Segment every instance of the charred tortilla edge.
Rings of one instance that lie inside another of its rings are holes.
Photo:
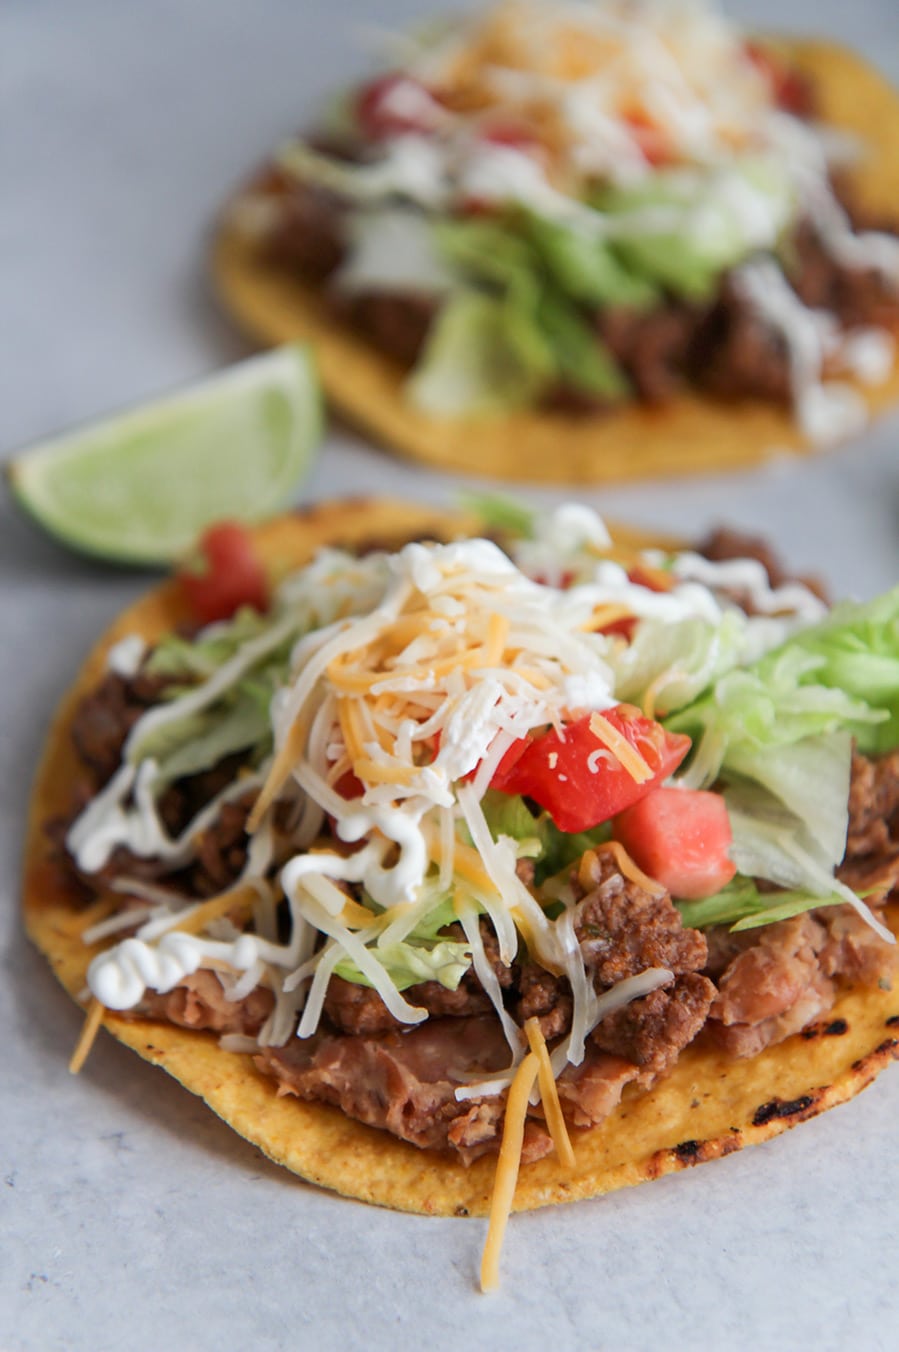
[[[332,317],[312,288],[261,260],[254,246],[233,224],[233,212],[226,208],[213,235],[211,254],[213,283],[223,306],[252,338],[267,344],[305,338],[313,343],[324,388],[336,408],[361,429],[400,454],[436,467],[515,480],[582,483],[734,470],[782,455],[784,451],[811,453],[788,410],[757,400],[718,402],[688,393],[659,409],[636,405],[594,417],[532,411],[518,412],[501,419],[439,420],[416,411],[403,396],[404,376],[397,365]],[[860,203],[868,212],[899,216],[899,95],[875,69],[847,49],[821,42],[797,42],[784,45],[800,69],[815,81],[824,120],[857,136],[866,153],[852,178]],[[875,387],[858,386],[873,414],[899,402],[899,359],[886,382]]]
[[[650,1092],[626,1092],[621,1105],[600,1128],[574,1136],[576,1167],[566,1174],[552,1156],[522,1168],[513,1209],[522,1210],[603,1194],[722,1156],[775,1135],[858,1094],[899,1051],[899,990],[847,990],[821,1024],[747,1061],[736,1061],[695,1043],[682,1054],[671,1075]],[[404,1211],[436,1215],[484,1215],[489,1210],[495,1163],[485,1158],[468,1168],[437,1153],[422,1150],[356,1122],[331,1107],[279,1096],[273,1081],[256,1072],[250,1056],[222,1051],[213,1035],[186,1031],[164,1023],[131,1020],[110,1013],[102,1020],[108,1032],[202,1098],[231,1127],[276,1162],[309,1181],[353,1198]],[[64,987],[77,1001],[93,952],[80,941],[81,932],[105,914],[102,902],[79,908],[69,875],[54,857],[46,826],[68,808],[78,764],[69,735],[75,707],[102,674],[108,647],[129,632],[154,640],[186,617],[177,587],[167,582],[124,612],[91,652],[53,720],[33,788],[25,850],[23,909],[26,929]],[[394,501],[362,500],[313,507],[278,519],[255,530],[260,551],[269,566],[284,569],[304,563],[321,544],[397,539],[432,532],[443,538],[464,528],[464,518]],[[899,905],[887,908],[891,927],[899,933]],[[644,536],[618,531],[619,541],[649,543]],[[70,1032],[73,1046],[78,1031],[74,1019]]]

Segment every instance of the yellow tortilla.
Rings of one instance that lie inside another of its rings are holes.
[[[724,1155],[774,1135],[856,1095],[899,1051],[899,990],[861,989],[845,992],[817,1032],[795,1036],[751,1060],[737,1061],[695,1045],[685,1049],[672,1074],[650,1093],[626,1089],[622,1104],[600,1128],[574,1136],[575,1168],[568,1173],[553,1156],[522,1168],[513,1206],[517,1211],[597,1195]],[[484,1215],[489,1207],[496,1161],[484,1158],[468,1168],[453,1159],[415,1147],[348,1118],[335,1108],[278,1096],[273,1081],[256,1072],[250,1056],[222,1051],[213,1035],[105,1013],[104,1027],[150,1062],[160,1065],[275,1161],[310,1181],[352,1197],[405,1211],[439,1215]],[[97,950],[86,947],[79,936],[106,913],[103,901],[79,908],[75,886],[53,853],[46,831],[47,822],[69,810],[78,765],[68,733],[77,702],[102,677],[107,649],[126,634],[136,632],[153,641],[187,616],[176,586],[168,582],[125,612],[94,649],[53,721],[33,790],[25,855],[23,906],[27,932],[48,958],[59,981],[76,1000],[84,987],[87,965]],[[259,550],[269,566],[279,570],[304,563],[320,544],[397,539],[434,531],[442,538],[462,521],[431,510],[392,502],[362,500],[316,507],[258,528]],[[622,545],[647,544],[638,534],[618,533]],[[888,908],[888,923],[899,933],[899,905]]]
[[[518,480],[582,483],[737,469],[788,451],[807,452],[815,449],[804,440],[788,411],[760,401],[720,402],[686,393],[659,410],[633,405],[597,417],[526,411],[489,419],[435,419],[415,410],[404,397],[404,374],[396,364],[332,317],[312,288],[260,259],[255,245],[235,226],[233,213],[225,211],[213,241],[212,266],[215,286],[226,309],[255,340],[273,344],[302,337],[313,342],[325,390],[337,410],[373,438],[406,456],[437,468]],[[899,94],[869,65],[845,49],[824,43],[800,42],[787,48],[796,65],[814,79],[824,120],[858,136],[864,155],[853,180],[861,206],[875,214],[899,219]],[[899,360],[885,384],[860,388],[873,414],[899,401]]]

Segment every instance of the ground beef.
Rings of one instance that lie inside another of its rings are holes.
[[[612,854],[605,852],[587,853],[578,871],[578,887],[586,892],[575,909],[575,930],[586,964],[592,970],[596,989],[604,989],[652,967],[667,968],[677,975],[702,969],[707,959],[706,939],[698,930],[683,928],[680,915],[667,893],[650,893],[618,873]]]
[[[568,979],[554,975],[535,963],[528,961],[522,965],[518,982],[519,998],[515,1006],[515,1019],[521,1026],[530,1018],[537,1017],[544,1038],[549,1041],[565,1035],[570,1028],[572,1013],[572,996]]]
[[[691,379],[699,388],[716,397],[727,400],[759,399],[785,405],[790,403],[792,396],[787,346],[781,333],[770,326],[746,301],[733,281],[725,277],[719,296],[698,326],[688,360]]]
[[[694,971],[677,977],[671,987],[658,989],[605,1017],[593,1032],[592,1041],[601,1051],[618,1056],[655,1075],[664,1074],[674,1063],[682,1050],[697,1034],[704,1025],[716,989],[709,979]]]
[[[899,322],[899,290],[885,279],[882,273],[873,268],[855,267],[839,262],[827,248],[811,220],[800,224],[795,240],[793,262],[787,269],[792,285],[802,301],[811,308],[831,311],[846,327],[874,325],[890,328]]]
[[[681,303],[670,302],[646,311],[611,306],[600,312],[597,320],[599,335],[626,375],[639,399],[646,403],[657,404],[669,401],[684,384],[688,357],[702,315],[698,310]]]
[[[765,539],[727,527],[718,527],[695,546],[695,551],[712,562],[721,562],[744,559],[752,559],[762,564],[767,574],[770,586],[775,589],[794,581],[800,582],[826,603],[829,599],[825,584],[818,578],[807,576],[798,577],[786,569],[776,552]],[[744,596],[744,609],[749,609]]]
[[[196,858],[190,869],[191,880],[194,893],[199,896],[212,896],[225,890],[236,881],[246,865],[248,841],[246,830],[247,819],[256,796],[254,791],[237,800],[222,805],[214,821],[196,837]]]
[[[355,331],[365,336],[380,353],[396,361],[405,368],[412,368],[421,353],[437,308],[437,300],[427,295],[397,294],[371,292],[348,294],[333,292],[329,294],[329,303],[337,317]]]
[[[274,172],[261,186],[267,192],[275,195],[278,205],[277,222],[265,237],[265,256],[276,265],[287,267],[312,284],[322,284],[333,274],[342,262],[346,252],[345,209],[340,198],[318,185],[299,183]]]
[[[132,678],[126,678],[109,670],[98,686],[79,702],[72,719],[71,736],[80,759],[92,773],[95,788],[101,788],[119,767],[123,744],[133,725],[151,705],[157,702],[165,684],[164,680],[140,674]]]

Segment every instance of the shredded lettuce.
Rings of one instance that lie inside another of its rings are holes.
[[[822,897],[795,890],[760,893],[753,879],[738,874],[724,889],[710,897],[697,901],[675,901],[685,927],[702,929],[717,925],[727,925],[734,931],[743,931],[764,926],[788,919],[813,909],[845,904],[845,897],[837,893]]]
[[[846,722],[862,753],[874,755],[884,754],[899,745],[899,590],[899,586],[868,603],[846,603],[836,606],[825,621],[796,635],[790,642],[790,647],[801,651],[818,663],[812,670],[817,684],[840,690],[880,713],[875,717],[867,710]]]
[[[827,678],[823,659],[805,648],[801,634],[745,670],[734,670],[724,675],[702,696],[664,721],[670,731],[687,732],[696,748],[683,779],[691,787],[706,787],[737,757],[760,753],[770,754],[776,748],[835,731],[850,730],[857,734],[860,729],[883,722],[888,713],[866,703],[863,697],[822,682]]]
[[[141,758],[156,760],[158,765],[157,784],[167,783],[212,769],[228,756],[240,752],[252,753],[251,759],[257,763],[268,753],[272,744],[271,726],[266,706],[250,692],[241,692],[236,699],[210,710],[158,728],[141,746]]]
[[[439,896],[405,941],[384,945],[373,943],[368,950],[384,968],[399,991],[423,981],[437,981],[447,989],[455,990],[471,964],[471,950],[466,942],[448,938],[440,932],[457,920],[452,896]],[[351,983],[371,986],[371,982],[348,957],[336,964],[335,972]],[[366,903],[375,915],[382,910],[370,897],[366,897]]]
[[[207,679],[246,643],[260,635],[271,626],[272,619],[250,607],[242,607],[230,620],[209,626],[191,639],[174,633],[163,637],[152,650],[145,665],[146,674],[156,677],[163,677],[175,682]]]
[[[422,410],[441,417],[498,415],[533,403],[548,382],[551,369],[544,349],[533,341],[533,329],[528,325],[520,326],[516,312],[501,299],[469,288],[453,292],[441,309],[427,339],[424,352],[407,388],[411,399]]]
[[[429,944],[410,940],[383,947],[373,946],[369,950],[384,968],[399,991],[421,982],[435,981],[449,990],[455,990],[471,964],[471,949],[465,942],[442,940]],[[348,957],[337,963],[334,969],[337,974],[347,981],[366,986],[373,984]]]
[[[721,274],[758,249],[774,249],[796,210],[789,178],[781,166],[769,158],[752,157],[718,172],[677,169],[659,170],[632,186],[608,186],[597,192],[592,203],[603,212],[622,220],[613,236],[618,257],[629,270],[688,299],[705,300],[712,293]]]
[[[535,534],[536,511],[513,499],[500,495],[465,492],[459,495],[460,506],[478,517],[483,529],[488,532],[492,530],[510,534],[521,539],[533,539]]]
[[[636,628],[631,642],[627,646],[616,645],[606,658],[614,673],[616,696],[623,701],[641,705],[646,690],[655,683],[657,716],[665,716],[694,701],[721,676],[740,662],[745,647],[747,622],[740,610],[727,610],[718,626],[696,616],[674,622],[662,619],[644,618]]]
[[[578,861],[585,852],[608,840],[610,836],[610,824],[604,823],[586,832],[568,833],[560,830],[545,811],[536,818],[522,797],[487,789],[481,804],[489,828],[495,840],[503,834],[525,847],[521,852],[535,858],[535,881],[537,885]]]
[[[449,264],[467,279],[467,284],[451,292],[439,314],[409,388],[414,401],[426,411],[443,416],[499,413],[531,404],[555,384],[605,400],[618,400],[628,392],[627,381],[576,301],[553,282],[525,237],[499,221],[444,220],[435,225],[435,238]]]
[[[522,226],[550,276],[566,295],[589,306],[615,305],[643,309],[659,301],[659,288],[650,278],[626,267],[609,243],[597,237],[540,217],[532,213],[526,213]]]

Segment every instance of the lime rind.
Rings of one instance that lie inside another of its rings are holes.
[[[305,345],[288,344],[230,368],[179,393],[44,442],[14,459],[6,471],[15,500],[44,528],[62,542],[82,552],[112,560],[137,564],[167,563],[186,553],[206,524],[221,519],[260,521],[283,506],[311,466],[323,427],[322,403],[313,362]]]

